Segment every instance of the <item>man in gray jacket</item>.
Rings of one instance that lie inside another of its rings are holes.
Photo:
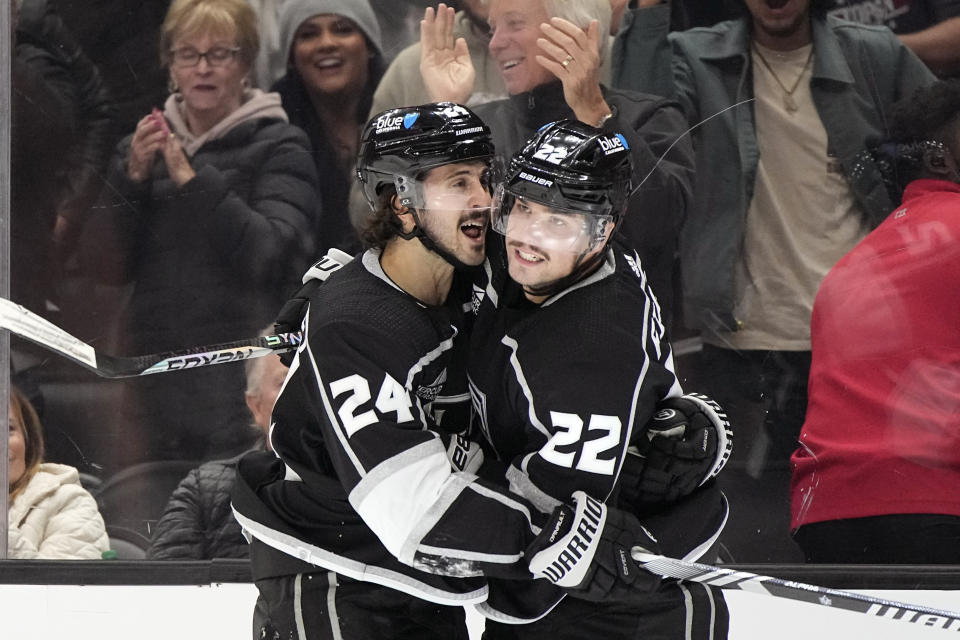
[[[824,0],[745,0],[742,17],[710,27],[669,34],[669,4],[628,11],[614,47],[614,85],[669,96],[680,102],[691,125],[705,121],[692,133],[697,163],[696,190],[679,238],[685,322],[702,335],[704,346],[696,373],[706,391],[731,412],[731,418],[755,440],[740,450],[749,457],[750,481],[760,478],[764,485],[749,493],[773,501],[772,522],[742,524],[751,534],[736,541],[747,555],[734,558],[739,561],[775,560],[764,554],[774,547],[758,543],[756,529],[773,533],[772,545],[786,540],[782,552],[793,548],[786,539],[788,462],[804,419],[810,356],[809,320],[815,292],[828,269],[893,209],[875,166],[854,172],[855,158],[869,138],[883,135],[890,105],[936,78],[888,29],[857,25],[826,17]],[[735,494],[731,502],[736,521]]]

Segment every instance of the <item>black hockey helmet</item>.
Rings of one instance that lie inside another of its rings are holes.
[[[506,178],[494,201],[494,228],[505,233],[505,219],[509,214],[515,198],[531,200],[561,212],[578,213],[593,217],[595,234],[602,235],[606,222],[619,223],[625,213],[632,188],[633,167],[629,144],[621,133],[610,134],[576,120],[561,120],[543,126],[511,160]]]
[[[469,109],[456,103],[442,102],[387,110],[373,117],[367,124],[362,133],[356,171],[366,199],[371,208],[375,208],[379,193],[385,185],[394,184],[401,204],[415,208],[423,205],[415,187],[416,179],[431,168],[443,165],[474,160],[489,161],[494,157],[494,147],[489,127]]]
[[[633,168],[629,144],[621,133],[609,133],[575,120],[561,120],[543,126],[511,160],[505,179],[497,189],[493,204],[493,228],[504,236],[506,240],[530,241],[544,249],[574,252],[576,258],[569,274],[552,281],[523,285],[525,293],[539,295],[554,295],[594,271],[605,260],[603,251],[594,251],[609,238],[624,215],[632,188]],[[532,206],[528,203],[536,203],[548,209],[548,215],[530,217]],[[521,216],[512,226],[509,219],[515,215]]]

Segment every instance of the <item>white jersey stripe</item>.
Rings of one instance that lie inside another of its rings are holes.
[[[361,478],[366,474],[366,470],[358,457],[350,445],[345,429],[332,405],[327,392],[327,386],[320,374],[316,359],[307,339],[305,337],[303,351],[308,355],[314,376],[314,380],[323,403],[329,421],[333,428],[332,430],[340,441],[343,450],[350,460]],[[303,323],[304,336],[309,336],[309,315]]]
[[[527,473],[518,469],[512,464],[506,472],[506,477],[509,482],[509,489],[511,492],[522,496],[532,503],[539,511],[546,514],[550,514],[561,502],[540,489],[531,479]],[[533,453],[528,455],[526,459],[533,455]]]
[[[533,524],[530,512],[525,505],[511,498],[506,494],[491,490],[476,482],[468,486],[469,489],[485,497],[496,501],[510,508],[523,514],[533,535],[539,535],[541,528]]]
[[[368,565],[331,552],[266,526],[242,515],[234,509],[234,516],[246,532],[271,547],[308,563],[331,570],[355,580],[373,583],[395,589],[422,599],[440,604],[460,606],[483,602],[486,598],[488,589],[485,585],[473,591],[460,594],[438,589],[404,574],[373,565]]]
[[[408,449],[377,465],[350,491],[349,502],[390,553],[405,564],[412,565],[414,547],[406,544],[430,509],[439,498],[452,474],[450,463],[442,443],[437,437]]]
[[[343,640],[336,604],[336,592],[338,585],[336,573],[331,571],[327,573],[328,583],[327,604],[333,638],[333,640]]]
[[[517,355],[518,344],[516,340],[505,334],[500,341],[511,349],[510,363],[515,372],[516,378],[528,402],[528,417],[532,425],[537,428],[549,441],[552,435],[548,429],[547,430],[536,415],[532,393],[527,382]]]
[[[307,635],[303,619],[302,598],[302,572],[295,575],[294,586],[294,611],[295,623],[297,631],[298,639],[303,640],[309,640]]]

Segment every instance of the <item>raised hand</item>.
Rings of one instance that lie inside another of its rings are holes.
[[[420,34],[421,52],[420,69],[424,84],[432,101],[449,101],[465,104],[474,90],[475,70],[464,38],[454,40],[453,33],[455,10],[441,2],[435,13],[432,7],[428,7],[420,24]]]
[[[166,122],[156,109],[138,122],[131,143],[127,159],[127,175],[130,180],[138,183],[142,182],[148,178],[155,162],[157,152],[163,149],[169,134],[166,128]]]
[[[196,175],[179,141],[174,134],[169,134],[163,149],[163,154],[170,177],[177,186],[182,186]]]
[[[536,41],[545,54],[536,56],[537,62],[557,76],[562,82],[565,100],[578,119],[586,124],[595,125],[611,111],[604,99],[599,82],[599,32],[598,21],[592,20],[586,31],[562,18],[552,17],[549,23],[540,24],[543,37]]]

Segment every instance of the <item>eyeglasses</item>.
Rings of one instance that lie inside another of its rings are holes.
[[[227,48],[229,47],[214,47],[204,52],[200,52],[191,47],[184,47],[170,51],[174,66],[183,67],[189,67],[196,66],[202,58],[206,59],[208,65],[214,67],[223,66],[233,59],[240,50],[239,47]]]

